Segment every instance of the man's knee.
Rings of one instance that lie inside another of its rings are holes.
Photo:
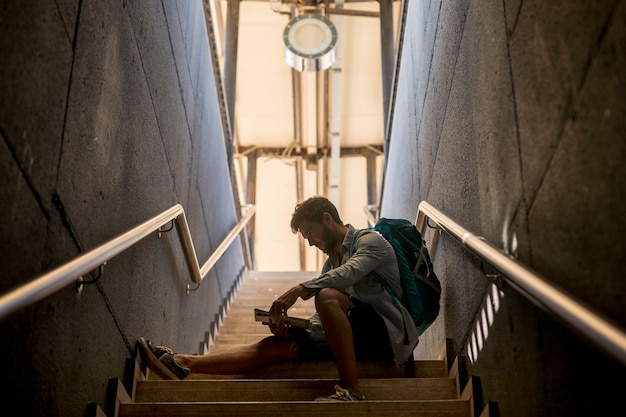
[[[348,310],[351,303],[347,294],[339,290],[332,288],[321,288],[317,293],[315,297],[315,302],[316,308],[318,312],[321,310],[328,308],[341,308],[344,312]]]
[[[291,339],[279,337],[271,336],[263,339],[257,343],[257,347],[259,354],[267,356],[272,360],[287,360],[296,358],[297,354],[297,345]]]
[[[345,296],[345,293],[337,289],[333,288],[322,288],[317,291],[315,298],[319,298],[323,299],[328,298],[335,298],[339,296]]]

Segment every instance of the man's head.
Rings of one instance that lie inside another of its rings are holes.
[[[340,248],[346,229],[340,217],[336,208],[326,197],[317,196],[312,197],[297,205],[291,219],[291,228],[293,233],[300,232],[304,238],[308,240],[309,244],[317,247],[321,250],[328,254],[332,251]]]

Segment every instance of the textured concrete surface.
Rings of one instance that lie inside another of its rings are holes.
[[[453,2],[432,1],[409,4],[408,25],[401,61],[382,208],[382,216],[414,218],[419,201],[426,200],[474,233],[503,248],[511,248],[514,235],[518,243],[517,257],[548,280],[621,326],[626,328],[626,310],[623,303],[626,217],[625,146],[624,58],[626,10],[622,1],[607,1],[593,4],[583,1],[469,1]],[[552,415],[600,415],[619,405],[620,390],[605,377],[614,373],[624,377],[624,368],[603,357],[505,284],[502,288],[505,294],[492,326],[482,331],[487,335],[471,368],[474,374],[481,376],[486,400],[498,401],[502,416]],[[417,347],[417,357],[435,357],[445,338],[451,339],[456,353],[467,353],[487,295],[492,293],[477,261],[461,250],[460,245],[444,234],[438,238],[436,266],[444,285],[442,314]]]
[[[0,170],[0,186],[2,293],[49,270],[147,220],[178,203],[183,205],[201,265],[236,223],[236,211],[208,45],[202,2],[61,1],[32,3],[27,8],[19,2],[3,2],[0,8],[0,22],[3,28],[0,44]],[[101,279],[77,294],[73,285],[0,324],[3,364],[7,375],[2,384],[2,401],[11,402],[21,415],[83,416],[88,402],[105,403],[106,387],[109,377],[122,377],[126,358],[134,356],[135,340],[140,336],[190,352],[198,352],[245,264],[239,240],[235,242],[195,292],[185,293],[190,279],[175,230],[159,239],[156,232],[106,264]]]

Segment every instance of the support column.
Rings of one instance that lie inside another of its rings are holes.
[[[380,23],[381,45],[382,78],[383,100],[383,121],[384,131],[386,133],[389,114],[389,104],[391,99],[391,95],[394,69],[395,51],[393,25],[393,19],[392,0],[379,0],[380,8]]]
[[[255,149],[247,155],[247,169],[246,192],[246,202],[250,204],[256,205],[257,166],[258,153]],[[250,268],[255,269],[254,251],[256,215],[248,222],[247,228],[248,228],[250,263]]]
[[[224,63],[224,87],[229,118],[230,128],[234,145],[234,138],[236,137],[235,126],[235,108],[236,86],[237,52],[238,54],[238,37],[240,0],[229,0],[227,4],[226,31],[225,40]],[[232,147],[227,150],[229,164],[232,169],[233,166],[233,158],[234,150]]]

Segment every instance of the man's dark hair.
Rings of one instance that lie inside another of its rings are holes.
[[[337,224],[343,225],[337,210],[335,206],[327,198],[320,196],[314,196],[316,197],[311,197],[303,202],[296,205],[290,224],[293,233],[299,232],[299,227],[302,221],[308,221],[322,223],[323,213],[327,212]]]

